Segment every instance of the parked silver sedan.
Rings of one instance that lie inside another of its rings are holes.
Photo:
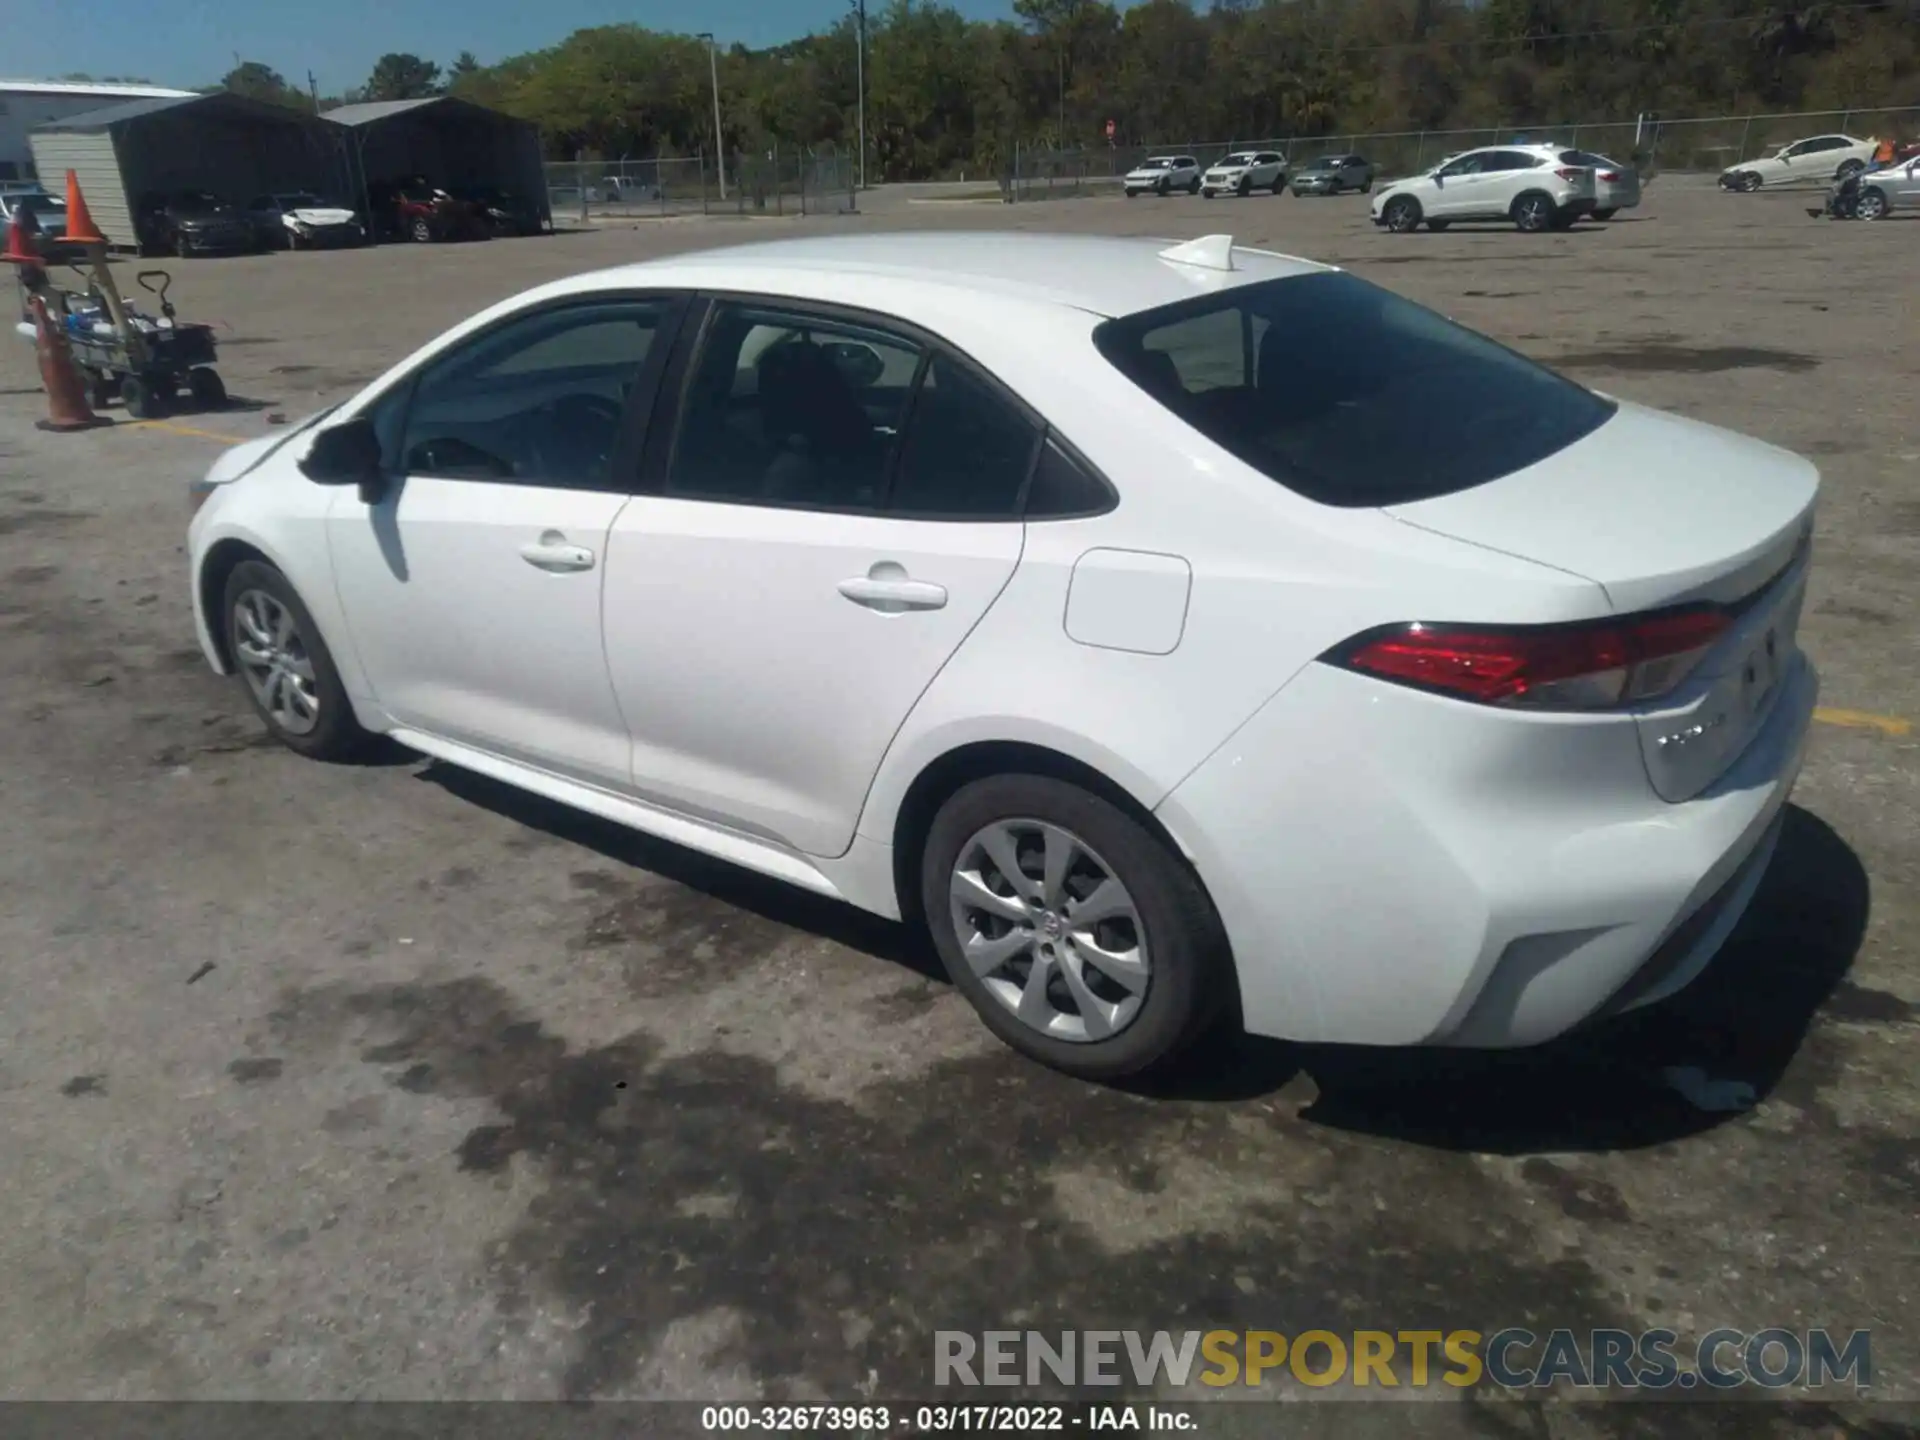
[[[1863,220],[1879,220],[1896,210],[1920,210],[1920,153],[1861,176],[1856,214]]]
[[[1609,219],[1618,211],[1637,207],[1641,199],[1641,179],[1636,169],[1592,152],[1573,150],[1561,156],[1565,163],[1593,169],[1595,177],[1595,205],[1590,218],[1603,221]]]

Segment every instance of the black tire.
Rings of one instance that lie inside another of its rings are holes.
[[[1434,233],[1442,233],[1446,231],[1452,222],[1444,219],[1427,221],[1427,228]]]
[[[1245,198],[1249,196],[1252,188],[1250,180],[1243,176],[1236,189],[1236,195],[1240,198]]]
[[[1400,195],[1388,200],[1381,213],[1381,217],[1386,229],[1394,233],[1410,233],[1418,227],[1423,216],[1419,202],[1410,196]]]
[[[119,387],[120,397],[126,413],[136,419],[148,419],[158,414],[161,407],[159,398],[149,384],[138,376],[128,375],[122,378]]]
[[[1761,176],[1754,172],[1743,172],[1735,178],[1734,189],[1739,193],[1753,193],[1762,188],[1763,181]]]
[[[936,816],[920,858],[921,902],[932,939],[956,987],[968,998],[990,1030],[1015,1049],[1052,1068],[1090,1080],[1110,1080],[1140,1073],[1171,1061],[1216,1018],[1228,996],[1231,961],[1223,928],[1200,882],[1186,863],[1141,823],[1110,802],[1066,781],[1034,775],[1007,774],[972,782],[949,799]],[[1146,990],[1134,1015],[1115,1035],[1096,1041],[1055,1039],[1024,1023],[985,984],[965,958],[950,899],[951,876],[971,838],[996,821],[1031,821],[1063,828],[1092,851],[1133,900],[1150,964]]]
[[[1877,221],[1885,218],[1891,208],[1887,197],[1883,191],[1876,186],[1861,191],[1854,205],[1854,217],[1864,221]]]
[[[183,259],[188,258],[192,252],[187,238],[184,233],[176,232],[173,241],[173,249],[176,256]]]
[[[228,394],[222,378],[211,367],[201,366],[193,369],[188,373],[187,382],[190,395],[197,406],[202,409],[216,409],[226,406]]]
[[[1595,210],[1591,212],[1593,220],[1605,222],[1611,219],[1618,211],[1614,208],[1610,207]]]
[[[1865,162],[1855,159],[1851,159],[1842,163],[1835,172],[1834,179],[1836,183],[1841,182],[1851,177],[1863,173],[1867,168]]]
[[[1188,192],[1190,196],[1198,194],[1202,185],[1197,177],[1191,183],[1188,188]]]
[[[1372,187],[1372,181],[1370,178],[1359,187],[1359,192],[1363,195],[1370,194]]]
[[[1210,189],[1203,189],[1202,194],[1203,198],[1209,201],[1215,197],[1215,192]]]
[[[1572,229],[1579,218],[1578,213],[1565,209],[1559,209],[1554,212],[1549,222],[1549,229],[1556,231],[1564,231]]]
[[[1155,193],[1162,198],[1166,198],[1170,193],[1170,188],[1168,182],[1163,179],[1156,184]]]
[[[249,592],[262,591],[279,603],[292,618],[298,646],[312,668],[319,713],[313,729],[302,734],[288,730],[262,702],[243,674],[238,677],[251,703],[272,737],[296,753],[317,760],[344,760],[364,751],[374,737],[358,723],[329,651],[311,615],[290,582],[279,570],[262,561],[243,561],[229,574],[223,591],[220,618],[229,654],[236,657],[240,630],[235,608]]]
[[[431,225],[424,217],[414,219],[411,223],[409,231],[412,240],[416,243],[431,243],[434,238]]]
[[[1515,198],[1510,208],[1510,217],[1516,228],[1525,233],[1542,233],[1551,227],[1558,212],[1550,196],[1542,192],[1527,192]]]
[[[1280,175],[1276,178],[1271,187],[1271,193],[1276,197],[1284,195],[1288,187],[1288,177],[1283,170]]]

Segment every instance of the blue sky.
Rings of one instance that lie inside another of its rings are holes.
[[[828,27],[847,9],[847,0],[508,0],[284,0],[164,0],[157,11],[150,0],[91,0],[77,13],[70,0],[9,0],[4,52],[0,56],[6,79],[48,78],[70,73],[143,76],[157,84],[187,87],[215,83],[234,65],[234,55],[264,62],[300,85],[312,69],[324,94],[362,83],[382,52],[414,52],[445,66],[462,49],[471,49],[483,63],[554,43],[575,29],[624,21],[681,33],[713,30],[725,45],[737,41],[757,48]],[[1010,0],[948,0],[958,11],[981,19],[1011,14]],[[885,0],[868,0],[871,15]]]

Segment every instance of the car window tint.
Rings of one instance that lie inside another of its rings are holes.
[[[668,307],[665,301],[632,300],[566,306],[516,320],[466,343],[422,372],[406,422],[400,462],[408,474],[549,485],[561,488],[598,488],[610,483],[609,467],[629,391],[645,365]]]
[[[1013,519],[1019,516],[1020,497],[1032,465],[1040,429],[995,387],[946,355],[934,356],[915,401],[887,509],[894,513],[976,519]]]
[[[1188,425],[1265,475],[1314,501],[1337,506],[1400,505],[1477,486],[1540,461],[1591,433],[1615,413],[1614,404],[1488,339],[1347,273],[1322,273],[1261,282],[1104,323],[1095,342],[1108,359]],[[1254,331],[1261,320],[1252,367],[1238,361],[1242,379],[1221,383],[1237,366],[1228,338]]]
[[[1487,156],[1483,154],[1471,154],[1459,158],[1447,164],[1439,173],[1445,178],[1480,173]]]
[[[864,326],[769,308],[724,303],[715,307],[687,393],[666,492],[692,498],[845,509],[871,509],[879,504],[922,352],[903,338]]]

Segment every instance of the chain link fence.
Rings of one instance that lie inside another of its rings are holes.
[[[852,160],[827,147],[782,147],[776,143],[763,150],[733,152],[722,169],[704,154],[643,160],[548,162],[545,168],[551,213],[559,225],[682,215],[851,213],[856,207],[856,172]]]

